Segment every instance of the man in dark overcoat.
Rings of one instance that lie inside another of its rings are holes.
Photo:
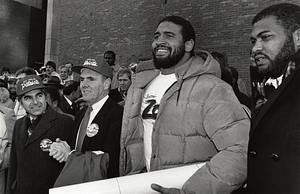
[[[300,121],[299,117],[300,105],[300,69],[299,65],[300,31],[300,6],[288,3],[283,3],[267,7],[255,16],[252,23],[252,27],[251,40],[253,44],[251,57],[253,64],[251,68],[252,84],[252,92],[254,99],[252,114],[252,124],[248,152],[248,172],[247,189],[249,193],[262,194],[270,193],[275,194],[296,194],[300,193],[300,164]]]
[[[17,91],[18,99],[26,111],[27,115],[17,120],[14,126],[13,136],[11,150],[10,164],[7,189],[8,193],[21,194],[45,194],[49,193],[49,189],[53,187],[55,181],[63,167],[63,163],[60,163],[48,154],[51,143],[56,141],[57,138],[63,139],[69,142],[70,137],[71,127],[73,120],[69,117],[58,113],[48,106],[46,100],[46,93],[45,88],[38,75],[28,75],[18,81],[17,86]]]

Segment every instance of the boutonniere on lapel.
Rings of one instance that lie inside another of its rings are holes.
[[[46,138],[47,139],[43,139],[40,143],[40,147],[42,151],[46,152],[50,150],[50,145],[51,147],[52,141],[51,140]]]
[[[88,137],[93,137],[94,136],[98,133],[99,129],[99,128],[98,124],[94,123],[93,123],[87,127],[87,132],[86,133]]]

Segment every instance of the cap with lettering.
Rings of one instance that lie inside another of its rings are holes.
[[[39,76],[37,75],[28,75],[23,78],[20,79],[17,83],[16,92],[18,96],[22,95],[32,90],[37,89],[41,89],[45,88],[45,86],[42,82]]]
[[[82,68],[86,68],[94,71],[103,75],[108,78],[111,78],[112,80],[113,72],[112,74],[112,69],[106,61],[104,61],[104,59],[100,57],[91,57],[87,59],[86,59],[83,65],[79,65],[75,66],[72,67],[72,71],[73,71],[80,74]]]

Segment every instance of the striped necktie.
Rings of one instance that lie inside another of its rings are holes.
[[[91,110],[92,112],[92,107],[90,106],[88,106],[82,121],[80,127],[79,131],[78,138],[76,146],[76,151],[81,152],[82,146],[86,133],[87,129],[90,116]]]

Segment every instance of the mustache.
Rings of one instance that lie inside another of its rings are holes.
[[[270,59],[269,56],[264,53],[259,51],[260,52],[252,52],[250,55],[251,58],[255,59],[255,57],[259,55],[263,55],[265,58]]]
[[[168,48],[166,49],[171,50],[171,47],[161,44],[157,45],[154,49],[156,51],[160,48]]]

